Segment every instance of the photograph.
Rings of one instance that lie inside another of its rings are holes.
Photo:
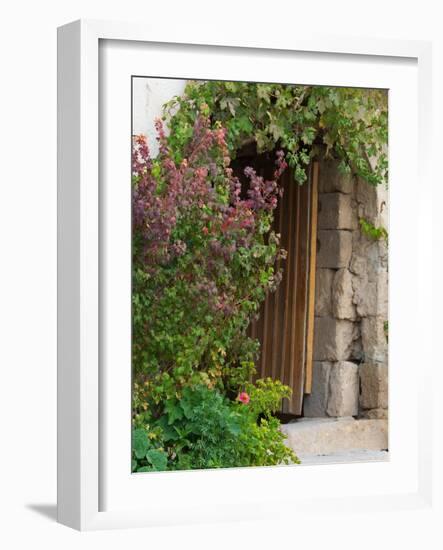
[[[267,5],[229,0],[213,5],[199,1],[141,2],[19,0],[4,5],[2,113],[2,300],[2,435],[0,548],[7,550],[120,550],[124,548],[199,550],[337,550],[443,550],[443,414],[438,400],[443,378],[440,356],[443,303],[443,190],[440,160],[443,147],[443,45],[440,2],[398,3],[375,0],[363,8],[347,0],[307,2],[285,0]]]
[[[132,237],[132,427],[132,473],[260,466],[291,466],[388,460],[388,342],[389,338],[388,281],[389,190],[388,185],[388,89],[377,89],[257,82],[186,80],[132,75],[131,120],[131,165]]]

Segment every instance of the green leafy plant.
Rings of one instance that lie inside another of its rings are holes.
[[[364,218],[360,218],[359,221],[362,233],[371,239],[376,241],[383,240],[388,242],[388,233],[386,229],[382,226],[378,227],[374,226],[374,225]]]
[[[276,260],[285,255],[279,246],[279,238],[271,228],[279,191],[277,181],[287,166],[282,153],[277,153],[273,179],[267,180],[257,175],[251,167],[244,170],[249,185],[244,190],[231,168],[225,128],[211,128],[209,117],[199,116],[194,123],[191,140],[183,145],[183,156],[177,160],[167,140],[161,123],[157,121],[160,149],[157,159],[151,159],[144,137],[135,137],[133,147],[133,369],[134,377],[133,400],[134,422],[133,447],[133,470],[139,472],[156,470],[277,464],[297,461],[296,457],[285,445],[279,422],[272,414],[291,390],[277,382],[249,383],[255,372],[258,342],[247,335],[247,328],[268,291],[275,290],[281,276],[275,269]],[[247,403],[238,398],[246,393],[252,397]]]
[[[279,422],[272,414],[279,406],[282,398],[289,395],[288,388],[277,382],[268,379],[256,385],[250,384],[251,395],[243,392],[243,398],[234,400],[228,398],[222,392],[202,385],[184,387],[180,397],[172,398],[166,402],[162,414],[157,418],[150,418],[148,423],[139,423],[133,432],[133,470],[139,472],[162,470],[255,466],[297,463],[298,459],[290,448],[285,445]]]
[[[319,154],[339,158],[342,171],[351,171],[375,186],[387,177],[387,160],[384,148],[387,140],[387,112],[386,93],[374,90],[229,82],[189,82],[182,96],[176,97],[165,105],[163,118],[170,130],[167,138],[160,120],[156,123],[160,148],[158,158],[151,159],[145,138],[136,136],[133,145],[133,348],[133,471],[140,472],[182,469],[298,463],[296,455],[287,447],[275,413],[291,390],[276,380],[253,380],[260,343],[247,335],[247,328],[267,293],[275,290],[282,276],[275,268],[276,260],[286,258],[279,245],[279,236],[272,229],[273,215],[280,193],[277,182],[288,164],[298,184],[304,183],[309,162]],[[246,185],[235,176],[230,163],[241,148],[249,147],[276,155],[276,169],[270,181],[258,175],[252,168],[245,168]],[[378,229],[360,225],[372,235]]]
[[[226,142],[232,157],[244,144],[255,143],[258,152],[271,151],[281,148],[297,182],[301,184],[306,180],[306,169],[311,159],[321,152],[339,159],[342,171],[352,171],[371,184],[376,185],[386,181],[388,164],[386,150],[388,128],[387,123],[387,94],[383,90],[332,87],[211,81],[189,81],[183,94],[174,98],[165,105],[164,117],[171,129],[169,142],[177,161],[181,159],[187,143],[192,138],[194,122],[199,115],[209,116],[213,127],[220,124],[227,129]]]
[[[132,467],[134,471],[142,472],[151,471],[160,471],[165,470],[167,466],[168,458],[162,447],[158,447],[157,442],[153,440],[155,432],[148,432],[141,428],[133,429],[132,442],[132,452],[133,454]]]

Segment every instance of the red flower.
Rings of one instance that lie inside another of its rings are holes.
[[[250,400],[250,396],[245,392],[241,392],[238,396],[238,398],[237,398],[240,402],[244,404],[248,404]]]

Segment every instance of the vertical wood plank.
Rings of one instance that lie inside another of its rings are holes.
[[[312,392],[312,377],[313,355],[314,329],[315,300],[316,264],[317,240],[317,225],[318,203],[318,181],[319,163],[314,162],[312,169],[310,213],[310,237],[309,260],[309,274],[308,293],[306,347],[305,385],[304,392],[308,394]]]
[[[278,375],[278,362],[280,346],[279,345],[279,339],[281,331],[281,313],[282,309],[281,304],[281,284],[279,284],[275,292],[274,299],[274,306],[275,310],[274,315],[274,324],[272,328],[272,343],[273,341],[271,360],[271,376],[274,380]],[[285,194],[286,190],[282,181],[283,193],[283,197],[280,198],[276,212],[276,222],[277,232],[282,238],[283,226],[283,207],[282,202],[285,198]],[[282,265],[283,261],[279,258],[276,268],[276,274],[280,269],[284,269],[286,264]],[[279,245],[282,245],[282,240],[281,240]]]
[[[282,264],[283,274],[281,282],[275,293],[269,293],[261,306],[258,319],[251,322],[248,333],[259,340],[261,347],[256,377],[272,377],[291,387],[293,396],[282,404],[282,412],[297,415],[301,415],[304,392],[312,386],[312,357],[315,284],[315,264],[317,209],[317,187],[318,165],[310,166],[308,182],[301,186],[296,183],[290,170],[283,175],[280,184],[283,188],[284,193],[275,211],[273,230],[281,234],[280,246],[286,250],[287,254],[286,260],[278,262],[275,267],[276,271]],[[260,166],[260,174],[266,177],[270,164],[266,167]]]
[[[272,324],[272,308],[270,307],[271,295],[267,293],[263,306],[262,317],[263,315],[263,332],[261,342],[262,349],[261,350],[261,363],[260,374],[262,378],[266,377],[269,366],[268,356],[269,344],[268,339],[270,331]],[[261,166],[258,172],[262,178],[266,179],[266,171],[264,166]]]
[[[290,361],[288,358],[290,351],[290,341],[291,335],[290,330],[291,310],[290,305],[292,301],[294,268],[293,261],[294,257],[293,253],[294,239],[294,219],[295,221],[294,211],[296,207],[296,196],[294,183],[286,176],[288,180],[287,191],[287,202],[284,203],[286,214],[285,228],[286,238],[286,244],[285,248],[287,252],[286,264],[284,276],[282,282],[284,284],[283,303],[284,317],[281,338],[281,348],[282,352],[281,359],[281,372],[280,379],[284,384],[288,384],[290,375],[288,367]]]
[[[294,229],[294,245],[293,254],[291,258],[291,264],[293,272],[291,278],[291,284],[292,290],[291,301],[287,306],[290,311],[290,323],[288,327],[288,339],[290,343],[288,361],[289,378],[288,383],[292,390],[292,394],[288,408],[288,412],[297,414],[297,407],[296,403],[299,401],[300,393],[299,385],[296,381],[299,377],[298,368],[300,359],[298,355],[300,348],[297,336],[299,331],[300,321],[299,307],[301,295],[300,294],[300,286],[302,282],[301,264],[302,258],[300,253],[303,239],[301,223],[302,211],[303,189],[296,183],[292,181],[292,185],[295,189],[296,203],[291,213],[291,225]]]
[[[292,366],[291,387],[293,391],[290,406],[290,412],[294,414],[301,414],[303,397],[305,366],[305,345],[306,323],[307,287],[308,279],[309,212],[310,186],[310,178],[305,184],[299,187],[299,203],[297,211],[297,223],[298,245],[296,257],[296,276],[294,282],[296,295],[296,299],[293,305],[295,321],[292,327],[292,349],[291,358]]]

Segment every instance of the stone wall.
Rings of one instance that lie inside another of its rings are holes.
[[[304,417],[338,417],[351,416],[365,418],[386,418],[388,406],[388,362],[386,324],[388,317],[388,257],[387,244],[383,241],[375,241],[362,233],[359,223],[359,218],[364,218],[376,226],[388,227],[388,193],[385,186],[374,187],[349,175],[342,175],[336,161],[323,161],[320,165],[319,178],[318,227],[313,378],[312,392],[304,400]]]

